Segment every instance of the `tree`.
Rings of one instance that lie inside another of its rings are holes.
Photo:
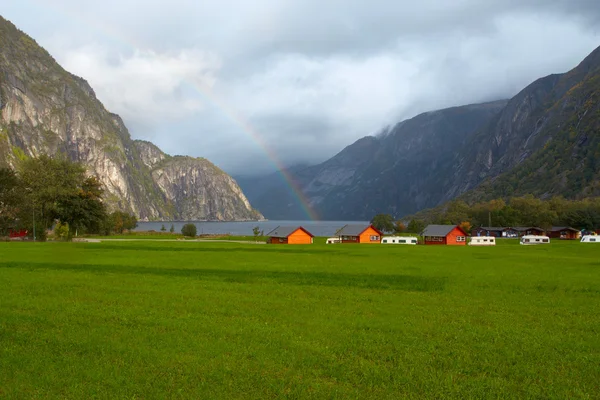
[[[420,220],[412,219],[409,223],[407,229],[408,232],[413,233],[419,234],[423,232],[425,228],[425,224]]]
[[[40,228],[40,233],[35,235],[43,239],[46,230],[58,219],[69,224],[70,234],[79,228],[98,229],[105,218],[105,210],[101,198],[103,192],[100,183],[94,178],[86,176],[85,169],[82,164],[73,162],[66,159],[54,159],[43,154],[38,158],[28,158],[22,161],[19,167],[19,175],[26,195],[21,217],[31,228],[35,214],[36,228]]]
[[[175,229],[173,224],[171,224],[171,226],[169,230],[170,233],[174,233]]]
[[[394,221],[392,216],[388,214],[378,214],[371,219],[371,224],[377,229],[383,232],[390,232],[394,231],[395,226]]]
[[[197,233],[197,229],[195,225],[191,223],[190,223],[183,225],[181,232],[184,236],[189,237],[195,237]]]
[[[102,199],[103,190],[99,181],[94,177],[88,177],[83,180],[76,192],[62,197],[57,203],[55,216],[62,222],[68,224],[68,237],[71,238],[74,234],[81,230],[91,233],[99,233],[103,222],[107,217],[106,209]]]
[[[0,236],[8,235],[10,229],[16,227],[19,208],[23,201],[23,193],[19,179],[15,173],[9,169],[2,168],[0,171]]]
[[[109,234],[112,232],[119,234],[121,234],[126,230],[130,231],[137,227],[137,218],[133,215],[120,211],[115,211],[108,216],[106,224],[104,231],[105,234]]]
[[[459,224],[459,225],[468,235],[471,230],[472,226],[470,222],[468,221],[464,221]]]
[[[162,224],[161,229],[160,228],[161,232],[166,232],[166,228],[164,224]]]
[[[260,226],[255,226],[252,230],[255,241],[259,241],[258,240],[259,235],[260,237],[261,231],[259,227]]]
[[[394,232],[397,233],[402,233],[406,231],[407,229],[406,225],[401,221],[396,221],[394,224]]]

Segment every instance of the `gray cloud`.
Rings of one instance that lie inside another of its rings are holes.
[[[88,79],[107,108],[123,116],[134,137],[152,140],[169,153],[207,157],[232,174],[273,169],[272,153],[286,163],[319,162],[357,139],[415,114],[438,108],[509,97],[538,77],[571,69],[600,43],[600,5],[591,0],[492,0],[422,1],[296,0],[214,1],[172,0],[80,2],[72,0],[25,0],[3,7],[3,15],[46,47],[65,68]]]

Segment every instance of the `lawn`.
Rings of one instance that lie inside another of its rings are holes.
[[[0,243],[0,398],[118,398],[137,399],[160,398],[377,398],[530,398],[593,399],[600,393],[600,245],[556,242],[546,246],[520,246],[506,240],[493,248],[373,245],[258,246],[233,243],[140,241],[95,243]]]

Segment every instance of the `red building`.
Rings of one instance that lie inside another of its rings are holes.
[[[383,233],[371,225],[346,225],[336,232],[335,236],[340,237],[340,243],[362,243],[377,244],[381,242],[381,238],[383,235]]]
[[[467,234],[459,225],[429,225],[422,234],[425,245],[466,245],[467,241]]]
[[[552,227],[546,234],[551,238],[559,239],[574,240],[580,238],[580,231],[574,228],[568,227]]]
[[[300,226],[301,227],[278,227],[273,230],[266,235],[270,238],[269,239],[268,243],[273,244],[312,244],[314,236],[304,228]]]

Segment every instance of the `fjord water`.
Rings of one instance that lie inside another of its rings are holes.
[[[135,231],[160,231],[163,224],[168,231],[173,224],[175,232],[179,233],[184,224],[189,223],[193,223],[196,225],[198,234],[219,234],[242,235],[252,235],[252,231],[254,227],[258,226],[265,234],[279,226],[287,226],[294,227],[301,226],[316,236],[331,236],[339,229],[347,224],[369,224],[365,221],[317,221],[270,220],[266,221],[250,221],[228,222],[200,221],[159,222],[139,222]]]

